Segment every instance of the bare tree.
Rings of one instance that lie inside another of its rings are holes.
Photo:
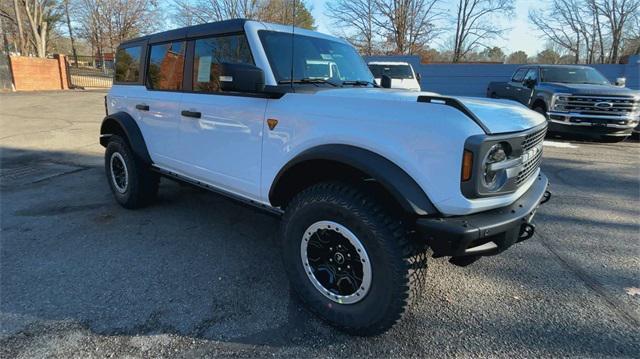
[[[375,31],[377,27],[374,22],[374,19],[378,14],[376,9],[375,0],[336,0],[326,3],[325,15],[331,19],[333,25],[337,28],[342,29],[342,33],[347,37],[351,39],[362,54],[369,56],[373,55],[375,51],[374,46]]]
[[[374,17],[374,23],[384,31],[387,38],[394,46],[393,52],[400,54],[413,54],[417,53],[421,50],[434,38],[440,33],[434,24],[442,17],[442,13],[436,6],[439,0],[375,0],[380,16]]]
[[[628,21],[633,19],[638,16],[638,11],[640,11],[640,0],[596,0],[594,2],[595,8],[599,10],[603,17],[607,19],[611,38],[611,50],[608,57],[609,63],[618,63],[619,55],[621,49],[625,27]]]
[[[501,35],[506,29],[499,26],[493,21],[496,15],[510,15],[513,11],[513,2],[510,0],[459,0],[456,10],[455,25],[455,33],[453,51],[453,62],[458,62],[464,58],[467,53],[474,50],[479,46],[490,47],[487,41],[491,40]]]
[[[71,23],[69,7],[70,0],[63,0],[63,4],[65,17],[69,35],[74,63],[76,67],[78,66],[77,59],[77,53],[75,44],[75,40]]]
[[[259,7],[259,0],[198,0],[194,1],[182,0],[175,0],[176,13],[176,19],[181,25],[188,26],[196,24],[230,19],[235,18],[244,18],[253,19],[257,18]]]
[[[554,0],[546,11],[531,11],[528,18],[548,40],[562,47],[573,54],[575,63],[581,62],[581,57],[586,63],[601,62],[617,63],[625,37],[625,33],[632,31],[629,26],[638,15],[640,7],[640,0]]]
[[[35,48],[36,55],[42,58],[46,57],[47,47],[47,42],[49,27],[49,18],[53,17],[56,9],[56,4],[55,0],[21,0],[22,6],[27,17],[30,31],[30,39]]]

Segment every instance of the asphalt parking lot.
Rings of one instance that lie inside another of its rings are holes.
[[[341,334],[312,317],[292,296],[283,270],[276,238],[277,219],[206,192],[163,179],[158,203],[143,210],[131,211],[120,208],[111,197],[102,166],[103,148],[97,143],[104,92],[55,92],[0,95],[0,358],[67,357],[214,357],[221,356],[366,357],[639,357],[640,351],[640,143],[607,144],[553,140],[545,142],[543,169],[550,178],[554,197],[536,214],[537,236],[499,256],[485,258],[466,268],[452,266],[444,259],[430,259],[422,300],[410,308],[404,321],[382,336],[360,339]]]

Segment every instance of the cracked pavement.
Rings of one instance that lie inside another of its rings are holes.
[[[104,92],[61,92],[1,94],[0,103],[0,358],[64,357],[252,357],[269,355],[299,357],[568,357],[637,357],[640,352],[640,296],[634,288],[640,288],[640,145],[636,142],[609,144],[547,140],[542,168],[551,180],[554,196],[536,215],[537,235],[498,256],[485,258],[465,268],[449,265],[446,259],[430,259],[421,301],[409,307],[405,319],[385,335],[372,338],[349,337],[330,328],[305,311],[291,294],[281,263],[276,237],[277,219],[204,191],[162,180],[159,201],[145,210],[130,211],[116,206],[104,177],[101,146],[97,144]]]

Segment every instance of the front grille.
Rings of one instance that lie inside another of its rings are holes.
[[[528,152],[533,153],[523,164],[523,166],[516,178],[516,185],[519,186],[535,174],[536,170],[539,168],[542,157],[542,145],[547,129],[545,128],[527,135],[526,135],[522,143],[523,155]],[[534,150],[538,145],[540,150],[534,153]]]
[[[624,116],[633,113],[638,113],[640,110],[640,99],[629,96],[590,96],[568,95],[558,97],[554,105],[560,110],[588,115]]]

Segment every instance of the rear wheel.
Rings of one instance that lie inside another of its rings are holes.
[[[403,313],[409,297],[409,279],[411,247],[402,224],[390,215],[370,196],[350,185],[339,183],[322,183],[311,187],[298,194],[287,207],[282,223],[283,258],[292,288],[311,311],[327,322],[351,334],[366,336],[379,334],[393,326]]]
[[[150,203],[156,196],[159,184],[159,175],[150,171],[147,166],[136,160],[127,142],[119,136],[115,135],[110,138],[105,154],[105,170],[109,184],[116,200],[120,204],[124,207],[132,209],[142,207]]]

